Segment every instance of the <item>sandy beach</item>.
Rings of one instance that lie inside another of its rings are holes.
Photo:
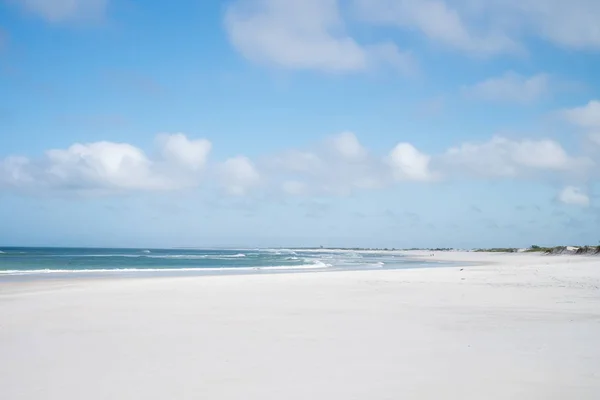
[[[410,255],[435,260],[469,262],[469,266],[404,270],[359,271],[268,275],[129,279],[43,280],[0,284],[0,398],[8,400],[27,399],[328,399],[396,400],[401,399],[590,399],[600,399],[600,258],[583,256],[545,256],[537,254],[416,253]]]

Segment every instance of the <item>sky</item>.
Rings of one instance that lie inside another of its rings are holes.
[[[593,0],[185,0],[0,0],[0,246],[199,247],[345,246],[350,247],[479,247],[577,244],[599,244],[600,235],[600,2]]]

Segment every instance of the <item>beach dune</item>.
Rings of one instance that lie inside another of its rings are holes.
[[[545,256],[536,254],[412,253],[432,259],[473,263],[466,266],[407,270],[358,271],[262,275],[127,279],[68,279],[0,283],[0,398],[8,400],[27,399],[67,400],[84,399],[370,399],[527,399],[600,399],[600,262],[597,257]]]

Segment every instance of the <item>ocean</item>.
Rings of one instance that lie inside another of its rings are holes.
[[[445,265],[448,263],[421,261],[410,259],[401,253],[392,251],[376,251],[313,249],[134,249],[100,248],[54,248],[0,247],[0,278],[15,276],[89,276],[120,275],[124,276],[198,274],[241,273],[267,273],[344,270],[388,269],[414,268]]]

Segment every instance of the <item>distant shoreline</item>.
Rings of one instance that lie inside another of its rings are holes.
[[[325,252],[330,251],[384,252],[394,252],[398,253],[403,252],[425,251],[434,252],[469,252],[492,253],[528,253],[590,255],[595,255],[600,254],[600,245],[567,246],[563,245],[559,246],[539,246],[536,245],[528,247],[512,247],[464,248],[443,247],[431,248],[423,247],[401,248],[379,247],[297,247],[290,246],[286,247],[173,247],[126,247],[70,246],[0,246],[0,255],[4,254],[4,250],[27,249],[71,249],[94,250],[106,250],[110,249],[119,250],[180,250],[187,251],[206,250],[225,251],[232,250],[289,251],[321,251]]]

